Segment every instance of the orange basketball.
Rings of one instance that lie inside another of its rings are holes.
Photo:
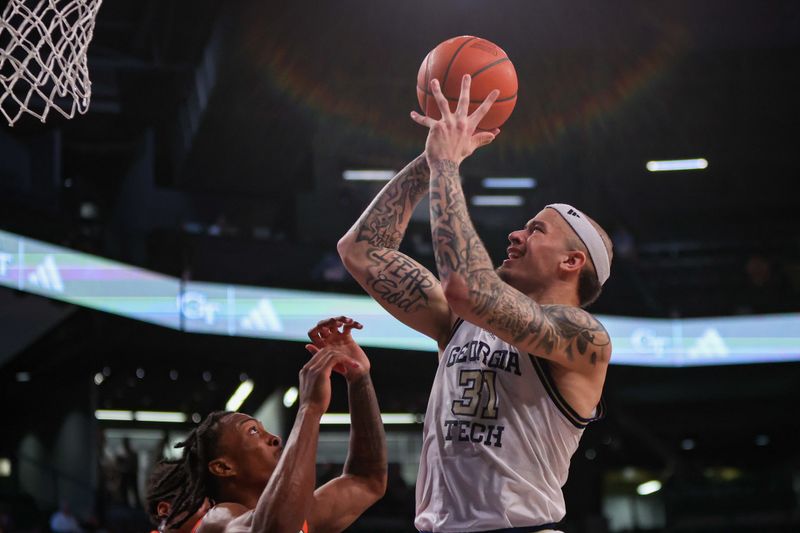
[[[424,59],[418,72],[417,85],[417,93],[419,104],[424,114],[435,119],[441,118],[441,114],[430,88],[430,81],[434,79],[438,80],[452,111],[455,111],[460,93],[462,78],[466,73],[472,76],[469,113],[474,111],[493,89],[499,89],[500,94],[488,113],[479,124],[478,129],[489,130],[499,127],[510,117],[516,103],[518,84],[516,72],[512,63],[505,52],[495,44],[482,38],[471,36],[461,36],[444,41],[434,48]]]

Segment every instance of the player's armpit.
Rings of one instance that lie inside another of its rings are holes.
[[[470,272],[469,290],[465,287],[450,291],[449,300],[456,314],[498,336],[504,340],[528,352],[553,361],[558,364],[571,369],[590,372],[598,365],[608,364],[611,353],[610,336],[600,322],[589,313],[579,307],[560,305],[540,305],[501,280],[492,270]]]

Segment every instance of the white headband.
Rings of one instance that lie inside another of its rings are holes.
[[[568,204],[548,204],[545,208],[551,208],[558,212],[561,216],[570,226],[585,245],[594,264],[598,279],[602,286],[608,278],[610,274],[610,262],[607,250],[599,233],[582,212]]]

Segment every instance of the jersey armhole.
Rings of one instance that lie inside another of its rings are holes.
[[[572,425],[579,429],[585,429],[590,423],[601,419],[605,417],[606,411],[605,401],[602,396],[595,410],[594,416],[587,418],[581,417],[569,404],[560,393],[557,388],[555,382],[550,374],[547,362],[529,353],[530,360],[539,378],[550,398],[558,409]]]
[[[448,345],[459,328],[464,322],[464,319],[457,317],[443,345],[445,347]]]

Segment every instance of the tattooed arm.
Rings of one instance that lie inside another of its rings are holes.
[[[602,325],[591,315],[578,307],[559,305],[540,305],[501,280],[493,268],[490,258],[476,232],[468,214],[465,200],[458,176],[458,167],[453,161],[441,160],[432,163],[431,190],[431,221],[436,263],[448,302],[456,314],[522,349],[551,360],[565,367],[577,370],[589,370],[598,363],[606,363],[610,356],[610,339]]]
[[[420,200],[427,194],[429,185],[429,171],[425,156],[419,156],[395,176],[374,199],[354,225],[339,241],[337,248],[346,268],[366,291],[391,314],[405,324],[437,341],[442,348],[450,328],[450,311],[439,281],[429,270],[398,250],[413,211]]]
[[[465,75],[456,112],[452,112],[435,79],[430,85],[443,117],[439,121],[412,113],[414,120],[430,129],[426,144],[426,156],[431,169],[430,188],[430,216],[436,264],[448,303],[455,313],[520,348],[552,360],[565,368],[582,371],[596,375],[595,369],[609,361],[611,349],[609,335],[596,319],[580,308],[560,305],[543,306],[502,281],[495,272],[489,256],[470,219],[459,177],[459,164],[478,147],[493,141],[499,131],[474,133],[496,98],[497,92],[492,92],[473,114],[468,115],[470,84],[470,77]]]

